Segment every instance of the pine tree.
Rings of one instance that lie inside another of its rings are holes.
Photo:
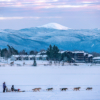
[[[21,50],[23,51],[20,51],[20,55],[27,55],[27,52],[25,50]]]
[[[9,57],[8,52],[9,51],[5,48],[1,50],[1,57],[9,58],[7,57]]]
[[[11,46],[12,54],[17,55],[18,53],[18,51],[12,47]]]
[[[1,48],[0,50],[0,58],[1,56]]]
[[[52,60],[53,58],[53,49],[51,45],[50,45],[48,49],[47,50],[47,55],[49,60]]]
[[[71,62],[71,58],[66,52],[62,54],[61,59],[61,60]]]
[[[8,47],[8,54],[10,58],[11,56],[12,55],[17,55],[18,53],[18,51],[11,46],[7,45]]]
[[[5,48],[1,50],[0,48],[0,56],[7,58],[11,57],[14,53],[14,55],[19,53],[18,52],[18,51],[12,47],[8,45],[7,44],[8,49]]]
[[[34,57],[34,61],[33,66],[37,66],[37,64],[35,59]]]
[[[59,51],[58,47],[54,45],[53,48],[53,58],[54,60],[58,60],[59,55],[58,51],[59,53]]]
[[[8,57],[11,57],[12,53],[12,50],[10,46],[8,45],[7,44],[8,50]]]
[[[57,60],[61,57],[58,56],[60,56],[58,52],[59,52],[59,51],[58,47],[54,45],[52,48],[51,44],[47,50],[47,53],[49,60]]]
[[[33,55],[36,53],[34,51],[29,51],[31,52],[28,54]]]

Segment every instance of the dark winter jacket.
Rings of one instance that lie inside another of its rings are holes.
[[[12,85],[11,90],[14,91],[14,85]]]
[[[7,88],[6,87],[6,84],[4,82],[3,84],[3,89]]]

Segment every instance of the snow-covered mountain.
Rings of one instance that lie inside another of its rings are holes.
[[[47,28],[55,29],[62,30],[66,30],[70,29],[70,28],[63,26],[57,23],[48,23],[50,24],[46,24],[38,27]]]
[[[100,52],[100,30],[98,29],[83,29],[77,30],[71,29],[65,30],[61,30],[53,28],[39,27],[35,27],[31,28],[27,28],[19,30],[12,30],[8,29],[2,30],[0,32],[0,48],[4,48],[8,46],[6,45],[8,44],[19,50],[23,50],[24,49],[28,51],[30,50],[34,50],[47,49],[50,44],[55,45],[57,45],[60,49],[67,50],[82,50],[90,52]]]

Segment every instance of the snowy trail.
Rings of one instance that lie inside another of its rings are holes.
[[[31,92],[17,93],[0,93],[0,97],[1,99],[0,100],[100,100],[100,97],[99,92],[93,91],[68,91],[64,92],[56,91],[54,92]]]
[[[37,66],[39,67],[25,66],[19,67],[15,66],[11,67],[11,66],[0,67],[0,100],[100,100],[100,79],[99,81],[100,75],[100,66],[95,66],[82,65],[78,66]],[[10,89],[11,87],[11,85],[15,85],[16,90],[18,88],[20,88],[22,90],[26,90],[26,92],[6,93],[2,93],[2,83],[5,81],[8,88]],[[43,89],[39,92],[32,92],[33,87],[34,88],[38,88],[39,87]],[[60,88],[63,88],[66,87],[69,89],[67,91],[63,92],[60,91]],[[80,91],[73,91],[74,86],[75,87],[81,87]],[[92,87],[94,89],[91,91],[86,91],[87,86],[88,87]],[[52,87],[55,89],[52,91],[46,91],[47,88],[51,88]]]

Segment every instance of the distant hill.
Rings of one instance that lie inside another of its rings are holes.
[[[34,50],[47,49],[50,44],[55,45],[57,45],[60,49],[67,50],[82,50],[90,52],[100,52],[100,29],[81,29],[79,30],[71,29],[67,27],[60,25],[56,23],[49,24],[37,27],[21,29],[22,30],[9,30],[11,29],[0,30],[0,48],[2,48],[7,47],[7,43],[8,44],[19,50],[23,50],[24,49],[28,51],[30,50]]]
[[[70,29],[70,28],[63,26],[57,23],[48,23],[50,24],[46,24],[38,27],[44,28],[48,28],[61,30],[66,30]]]

